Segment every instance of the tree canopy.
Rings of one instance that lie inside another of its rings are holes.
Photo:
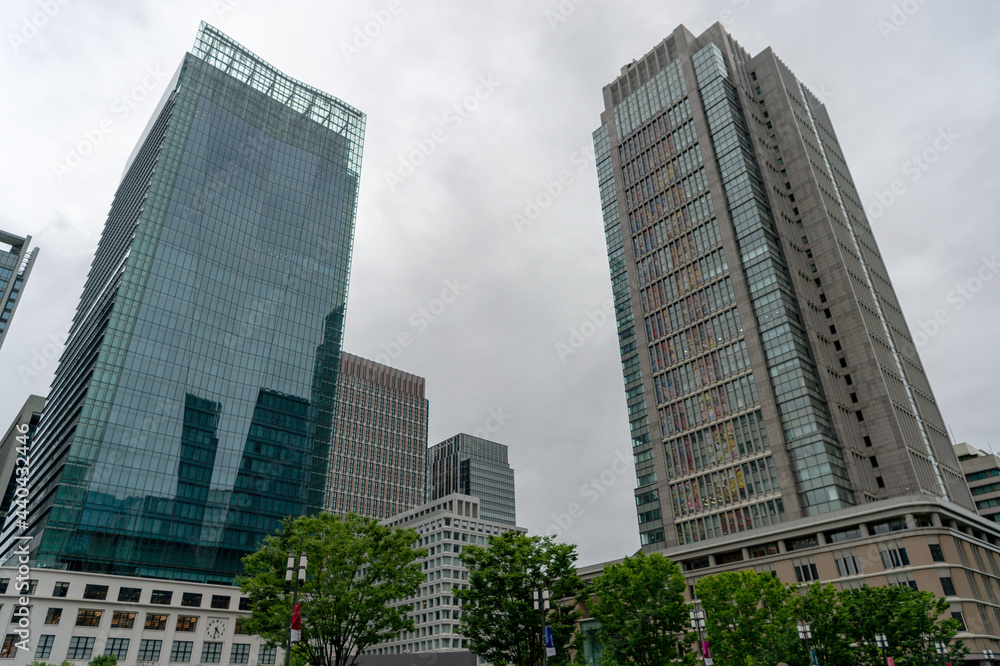
[[[543,648],[539,641],[543,612],[534,608],[535,592],[540,589],[549,589],[551,608],[545,619],[546,625],[553,628],[556,655],[547,659],[550,665],[569,664],[569,647],[576,633],[576,622],[580,615],[575,606],[583,585],[576,573],[575,562],[577,557],[575,545],[556,543],[549,537],[530,537],[512,531],[490,538],[487,547],[465,546],[460,557],[469,570],[469,589],[455,591],[463,604],[461,633],[469,639],[471,650],[496,666],[527,666],[543,663]],[[571,600],[571,604],[559,604],[560,600]]]
[[[243,559],[245,574],[237,577],[237,585],[249,596],[252,612],[243,625],[248,632],[259,635],[269,643],[287,648],[292,611],[292,591],[285,583],[286,562],[290,554],[305,552],[308,560],[305,582],[299,588],[302,639],[293,644],[293,656],[315,666],[350,666],[361,652],[375,644],[392,638],[402,631],[414,629],[408,606],[395,606],[392,602],[415,594],[425,577],[417,560],[427,552],[415,548],[420,536],[413,530],[388,528],[374,519],[351,514],[344,516],[323,513],[319,515],[285,519],[276,534],[267,537],[259,549]]]
[[[588,590],[592,598],[588,606],[593,618],[601,624],[596,635],[603,649],[601,662],[605,666],[623,666],[631,663],[640,666],[651,666],[663,664],[695,664],[694,654],[690,650],[694,635],[688,633],[689,608],[684,599],[686,582],[677,564],[657,553],[647,554],[640,552],[622,562],[607,565]]]

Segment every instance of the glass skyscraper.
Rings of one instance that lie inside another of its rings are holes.
[[[768,49],[752,57],[717,24],[698,37],[682,26],[603,89],[605,108],[594,141],[637,477],[636,500],[642,548],[656,550],[715,539],[908,494],[938,497],[972,509],[972,500],[824,104]]]
[[[29,252],[31,236],[22,237],[0,230],[0,245],[5,251],[0,251],[0,348],[4,342],[17,306],[34,263],[38,255],[38,247]]]
[[[16,534],[33,535],[31,557],[43,566],[204,581],[230,581],[240,562],[283,517],[322,510],[341,348],[365,116],[334,97],[289,78],[211,26],[202,23],[193,51],[186,55],[127,164],[104,229],[34,442],[30,513],[26,525],[7,533],[6,549]]]
[[[480,514],[483,519],[509,525],[515,525],[515,496],[514,473],[508,462],[508,446],[499,443],[462,433],[452,437],[428,449],[428,502],[457,492],[480,499]]]

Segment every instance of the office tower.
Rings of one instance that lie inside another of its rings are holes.
[[[325,510],[340,514],[350,512],[382,519],[413,508],[424,501],[428,413],[424,378],[345,352],[341,356],[326,498]]]
[[[402,632],[393,638],[367,650],[364,655],[379,655],[418,652],[447,652],[468,650],[468,640],[459,633],[461,609],[459,599],[453,595],[453,590],[469,588],[468,570],[458,556],[467,545],[487,546],[490,537],[513,531],[524,534],[525,530],[509,523],[491,520],[485,517],[481,499],[461,493],[450,493],[380,522],[392,528],[413,529],[420,534],[419,547],[428,551],[420,561],[427,573],[425,582],[414,597],[395,600],[394,605],[411,606],[415,629],[411,632]]]
[[[428,500],[435,500],[453,493],[460,493],[478,498],[483,519],[507,525],[515,525],[515,506],[514,473],[508,462],[508,446],[466,434],[458,434],[428,449]]]
[[[976,511],[985,518],[1000,523],[1000,460],[995,454],[980,450],[965,443],[958,443],[954,448],[964,474],[975,502]]]
[[[242,558],[284,518],[323,509],[362,150],[364,115],[335,98],[288,77],[212,27],[202,23],[193,51],[185,56],[124,170],[37,433],[28,535],[33,535],[31,557],[43,566],[207,582],[231,582]]]
[[[31,236],[22,237],[0,230],[0,248],[7,252],[0,252],[0,307],[0,348],[2,346],[21,295],[38,254],[38,247],[28,252]]]
[[[646,55],[622,68],[620,76],[604,88],[605,110],[594,139],[638,483],[635,495],[643,550],[661,550],[908,495],[936,496],[971,510],[973,503],[826,109],[769,48],[752,57],[717,24],[697,37],[681,26]]]
[[[11,424],[0,442],[0,492],[0,526],[4,525],[9,511],[18,509],[10,505],[15,496],[20,476],[16,471],[18,467],[28,467],[31,459],[31,442],[45,403],[45,398],[35,395],[30,395]],[[15,523],[11,522],[11,529],[16,528]]]

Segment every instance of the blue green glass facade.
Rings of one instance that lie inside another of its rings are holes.
[[[129,574],[209,581],[230,581],[240,561],[285,516],[319,511],[322,507],[343,329],[365,116],[333,97],[288,78],[210,26],[202,25],[193,53],[186,56],[129,164],[114,200],[38,433],[36,451],[39,462],[29,526],[34,557],[42,564]]]

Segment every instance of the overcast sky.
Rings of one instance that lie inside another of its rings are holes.
[[[622,557],[638,548],[627,418],[615,327],[607,311],[611,293],[591,141],[603,106],[602,87],[682,23],[697,34],[718,20],[754,55],[769,45],[809,88],[825,100],[945,419],[959,441],[1000,448],[995,419],[1000,371],[997,337],[1000,308],[1000,188],[996,152],[1000,145],[1000,5],[993,1],[885,0],[532,1],[448,2],[431,0],[341,1],[179,0],[158,3],[85,0],[5,0],[0,7],[0,126],[2,133],[0,229],[31,236],[42,250],[0,356],[0,425],[9,423],[29,393],[46,394],[54,371],[55,343],[72,318],[123,166],[176,66],[192,45],[200,20],[210,22],[292,77],[329,92],[368,114],[344,349],[427,377],[431,445],[461,431],[480,434],[509,445],[517,486],[517,521],[532,533],[560,530],[560,538],[579,544],[581,565]],[[565,171],[562,191],[548,199],[545,186]]]

